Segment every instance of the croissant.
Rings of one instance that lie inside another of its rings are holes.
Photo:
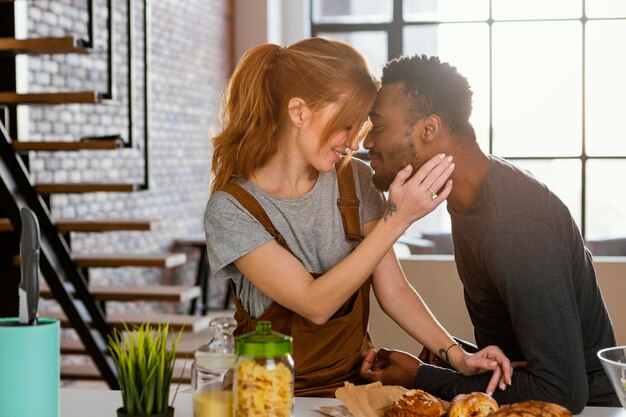
[[[445,407],[440,399],[424,391],[418,389],[408,391],[400,398],[393,403],[385,412],[384,417],[442,417],[446,412]]]
[[[500,409],[497,403],[492,397],[480,392],[473,392],[468,394],[459,394],[452,399],[448,413],[448,417],[485,417],[491,415]]]

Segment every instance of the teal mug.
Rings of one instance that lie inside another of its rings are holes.
[[[0,416],[23,417],[59,417],[60,363],[60,325],[58,320],[39,318],[36,325],[20,325],[17,318],[0,319]]]

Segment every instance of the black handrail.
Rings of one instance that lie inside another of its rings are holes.
[[[69,247],[52,223],[47,205],[37,192],[19,155],[13,150],[8,133],[3,122],[0,121],[0,191],[0,203],[17,233],[21,230],[20,207],[29,207],[38,218],[41,235],[41,257],[40,268],[53,294],[76,331],[103,378],[112,389],[118,389],[119,385],[111,358],[106,353],[107,338],[111,330],[96,302],[87,288],[85,279],[77,268],[70,254]],[[65,285],[73,287],[73,294]]]

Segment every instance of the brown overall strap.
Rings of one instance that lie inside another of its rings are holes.
[[[348,164],[341,168],[337,168],[339,195],[337,203],[341,216],[345,234],[347,240],[356,241],[364,240],[361,232],[359,205],[359,201],[356,194],[355,184],[351,165]],[[278,244],[291,252],[283,237],[273,224],[266,212],[260,204],[249,192],[239,185],[234,183],[229,183],[221,190],[230,194],[238,200],[265,228],[276,240]]]
[[[356,194],[355,185],[351,163],[344,166],[337,165],[337,171],[339,191],[339,199],[336,201],[340,211],[346,239],[352,241],[363,241],[361,230],[359,207],[359,201]]]
[[[283,237],[279,231],[274,226],[266,212],[254,197],[246,190],[238,184],[229,183],[221,190],[230,194],[238,200],[242,205],[245,208],[255,217],[276,240],[278,244],[290,252],[291,251]]]

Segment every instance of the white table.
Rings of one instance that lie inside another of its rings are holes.
[[[60,417],[116,417],[116,411],[122,404],[120,391],[106,390],[60,389]],[[320,417],[324,415],[314,410],[318,406],[341,404],[337,399],[310,398],[295,398],[295,417]],[[584,417],[626,417],[626,412],[621,408],[588,407],[579,416]],[[175,410],[175,417],[193,417],[191,395],[187,393],[178,393],[174,404]]]

